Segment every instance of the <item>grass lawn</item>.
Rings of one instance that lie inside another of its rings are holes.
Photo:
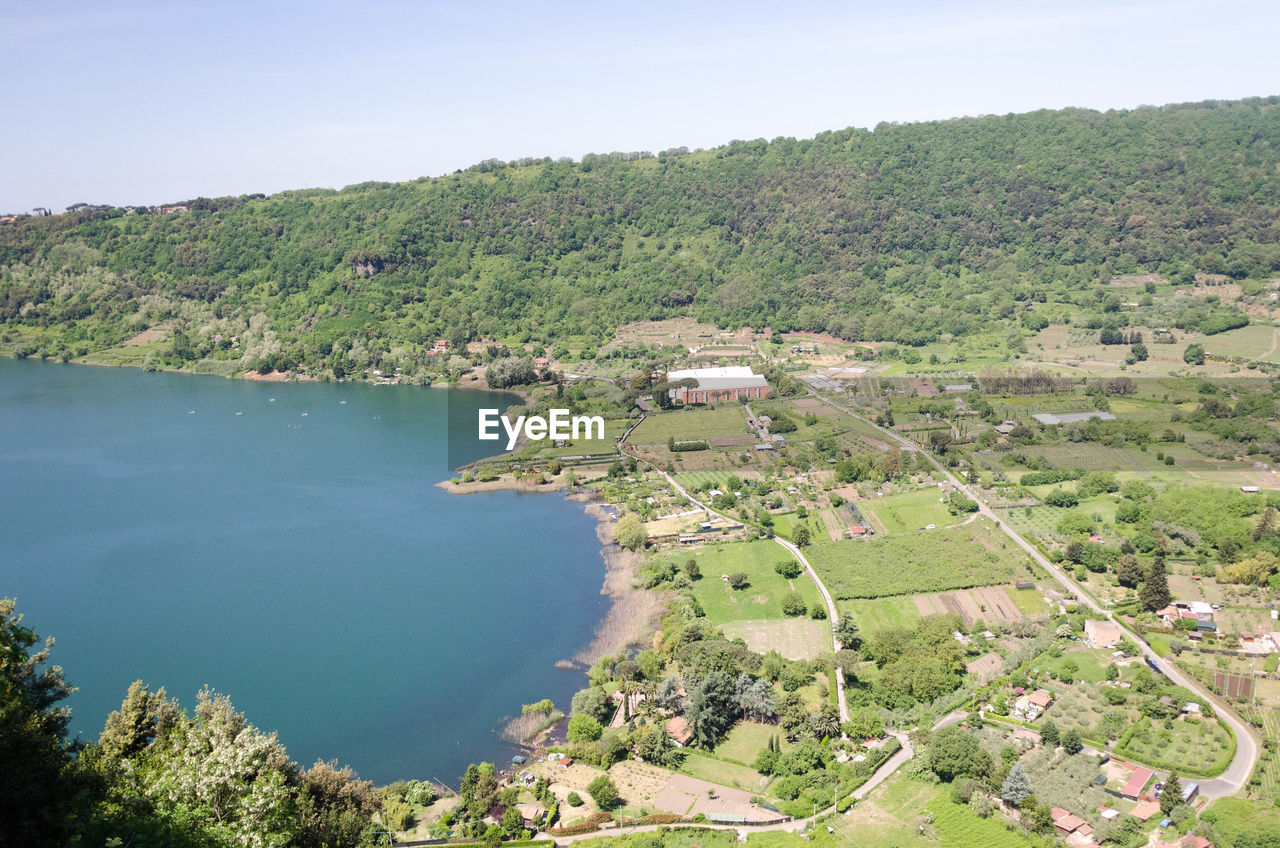
[[[680,769],[682,773],[723,785],[730,786],[758,793],[762,787],[762,775],[750,768],[722,760],[698,751],[690,751]]]
[[[1007,594],[1025,615],[1033,616],[1045,613],[1049,610],[1043,598],[1038,589],[1017,589],[1013,587],[1006,587]]]
[[[813,659],[832,651],[831,632],[827,621],[801,617],[774,619],[727,621],[719,626],[729,638],[742,638],[751,650],[761,654],[773,649],[788,660]]]
[[[939,526],[958,523],[958,519],[950,514],[944,504],[939,501],[939,489],[931,487],[858,503],[859,508],[872,511],[889,533],[899,533],[918,530],[932,523]]]
[[[1062,677],[1064,665],[1072,663],[1076,666],[1076,670],[1070,674],[1073,680],[1097,683],[1105,680],[1107,662],[1103,652],[1087,649],[1064,652],[1061,657],[1052,657],[1047,654],[1041,654],[1032,662],[1032,666],[1043,671],[1050,671],[1058,678]]]
[[[759,752],[765,748],[771,738],[776,737],[784,751],[795,746],[788,742],[778,726],[749,721],[743,721],[736,724],[714,751],[716,757],[746,764],[751,763]]]
[[[819,542],[806,549],[806,555],[835,597],[843,600],[934,592],[1011,582],[1032,575],[1028,557],[985,519],[978,519],[972,524],[926,532],[897,535],[881,539]]]
[[[838,605],[842,615],[851,615],[864,636],[889,628],[913,629],[922,618],[911,596],[898,596],[870,600],[857,600],[841,601]]]
[[[774,570],[775,563],[794,560],[790,553],[774,542],[759,540],[716,545],[672,554],[671,559],[680,564],[693,557],[701,568],[702,578],[694,583],[693,593],[706,612],[707,620],[714,625],[734,621],[788,618],[781,610],[781,602],[793,585],[809,607],[822,606],[821,598],[811,578],[805,573],[789,581]],[[740,571],[748,576],[749,586],[735,591],[720,576]]]
[[[630,441],[639,444],[665,444],[672,436],[677,440],[700,440],[723,436],[747,436],[744,410],[739,404],[732,404],[716,408],[685,409],[659,414],[649,414],[631,435]]]

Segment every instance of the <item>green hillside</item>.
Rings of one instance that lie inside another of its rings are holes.
[[[342,189],[186,201],[187,212],[90,206],[50,217],[21,216],[0,226],[0,348],[76,357],[111,348],[158,323],[176,332],[160,354],[168,365],[221,362],[231,369],[261,362],[324,374],[382,367],[429,374],[447,366],[419,348],[437,338],[486,338],[593,349],[628,321],[688,314],[714,323],[830,332],[849,340],[890,340],[912,345],[995,330],[1039,329],[1044,321],[1071,313],[1078,323],[1105,324],[1121,309],[1123,298],[1098,287],[1114,275],[1158,272],[1177,284],[1199,271],[1258,281],[1280,273],[1280,97],[1101,113],[1075,109],[828,132],[809,140],[737,141],[710,151],[588,155],[580,161],[485,162],[463,172],[401,184],[367,183]],[[1187,329],[1225,328],[1244,321],[1233,309],[1207,305],[1176,317]]]

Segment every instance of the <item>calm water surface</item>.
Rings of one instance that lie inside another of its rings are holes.
[[[446,390],[352,384],[271,384],[0,359],[0,596],[17,596],[27,625],[58,640],[52,657],[79,691],[70,700],[74,729],[93,739],[135,678],[165,688],[190,710],[203,684],[225,693],[257,726],[275,731],[299,763],[335,758],[380,783],[403,777],[434,777],[454,785],[468,762],[510,756],[496,732],[521,705],[548,696],[565,707],[584,676],[553,667],[588,642],[607,605],[600,593],[603,568],[592,519],[558,496],[501,493],[454,497],[433,486],[446,476]],[[461,391],[453,401],[504,407],[503,396]]]

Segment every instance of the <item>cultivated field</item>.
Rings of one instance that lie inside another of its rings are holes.
[[[1030,562],[1024,553],[982,518],[969,525],[863,541],[821,542],[810,546],[805,553],[834,596],[841,599],[867,598],[943,591],[1006,583],[1031,575]]]
[[[1013,601],[1003,587],[989,586],[978,588],[937,594],[915,595],[912,600],[921,616],[954,613],[963,617],[966,627],[971,627],[975,621],[981,620],[989,625],[1001,622],[1012,622],[1023,618],[1022,610]]]
[[[678,440],[708,440],[714,437],[747,436],[745,413],[739,404],[729,404],[715,408],[693,408],[664,413],[649,414],[631,435],[629,441],[639,444],[666,444],[670,437]]]

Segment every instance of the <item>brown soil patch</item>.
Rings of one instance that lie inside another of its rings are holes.
[[[154,342],[162,341],[167,338],[171,330],[167,324],[161,323],[140,332],[122,343],[121,347],[136,347],[145,345]]]
[[[966,673],[977,678],[980,682],[985,683],[994,678],[1001,668],[1002,656],[996,652],[989,652],[976,660],[966,664]]]
[[[1022,614],[1000,585],[965,590],[913,596],[913,602],[921,616],[949,613],[961,615],[967,628],[979,619],[989,624],[1004,621],[1012,622],[1023,618]]]

